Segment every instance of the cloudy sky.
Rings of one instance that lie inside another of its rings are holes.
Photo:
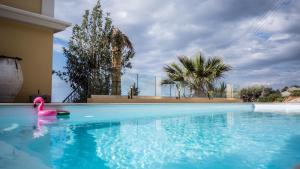
[[[182,55],[193,56],[200,52],[206,57],[219,56],[223,58],[225,62],[233,66],[233,70],[225,76],[225,81],[239,86],[248,86],[256,84],[270,85],[276,88],[286,85],[300,84],[300,0],[294,0],[175,0],[102,0],[102,5],[105,12],[110,12],[114,24],[129,36],[136,49],[136,57],[132,60],[133,68],[129,73],[142,73],[148,75],[163,75],[162,66],[176,61],[177,56]],[[75,24],[81,22],[84,10],[91,9],[96,4],[96,0],[55,0],[55,17]],[[67,42],[71,34],[71,27],[65,31],[55,34],[54,45],[54,62],[53,69],[61,69],[65,62],[61,49]],[[68,92],[65,84],[53,76],[53,94],[64,92]]]

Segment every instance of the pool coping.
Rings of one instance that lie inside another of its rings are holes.
[[[265,106],[274,105],[299,105],[300,107],[300,103],[270,103],[252,102],[237,102],[219,103],[220,102],[212,103],[189,103],[185,102],[169,103],[66,103],[55,102],[51,103],[45,103],[45,105],[54,106],[61,106],[78,105],[105,105],[109,104],[110,105],[123,104],[127,105],[134,104],[245,104],[262,105],[267,105]],[[0,106],[31,106],[34,104],[30,103],[0,103]]]
[[[252,103],[248,103],[232,102],[224,103],[220,102],[212,103],[204,103],[206,102],[200,103],[190,103],[186,102],[168,103],[138,103],[134,102],[132,103],[45,103],[45,105],[52,106],[61,106],[84,105],[119,105],[117,104],[126,105],[131,105],[140,104],[138,105],[147,104],[254,104]],[[30,103],[0,103],[0,106],[31,106],[34,104]]]
[[[300,114],[300,103],[271,103],[251,102],[243,102],[233,103],[235,102],[227,103],[191,103],[180,102],[176,103],[47,103],[44,105],[49,106],[87,106],[108,105],[159,105],[163,104],[174,105],[183,104],[181,105],[190,104],[217,104],[238,105],[238,104],[243,105],[252,105],[254,109],[254,112],[262,112],[262,113],[266,112],[270,112],[286,114],[293,113]],[[30,103],[0,103],[0,107],[3,106],[31,106],[34,104]]]
[[[254,106],[254,112],[269,112],[280,113],[287,114],[291,113],[300,114],[300,103],[276,103],[272,104],[266,103],[255,103]]]

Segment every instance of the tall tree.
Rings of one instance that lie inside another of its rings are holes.
[[[206,96],[210,97],[211,93],[215,88],[215,83],[223,76],[226,71],[232,70],[230,66],[224,63],[222,59],[218,57],[212,57],[207,59],[200,54],[193,59],[185,56],[178,57],[179,64],[173,63],[164,67],[168,77],[165,81],[172,81],[178,83],[184,84],[190,87],[191,91],[194,91],[196,96]]]
[[[112,49],[115,43],[117,37],[113,35],[113,25],[109,13],[103,15],[103,11],[101,8],[101,4],[99,0],[91,12],[86,10],[81,24],[73,26],[73,31],[67,47],[62,49],[67,60],[67,63],[63,71],[54,71],[59,77],[69,83],[71,87],[74,91],[76,96],[73,101],[76,102],[84,101],[89,94],[96,94],[107,95],[111,93],[112,78],[113,62],[114,58]],[[132,44],[130,50],[130,57],[128,53],[123,53],[124,49],[123,47],[118,56],[122,62],[118,65],[121,73],[121,69],[131,68],[130,60],[134,54]],[[126,39],[130,42],[128,38]]]

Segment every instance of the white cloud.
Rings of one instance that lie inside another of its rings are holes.
[[[151,26],[147,33],[149,37],[150,38],[154,38],[158,40],[158,41],[165,40],[174,40],[175,38],[175,37],[174,33],[168,30],[168,28],[166,28],[163,26],[159,24],[154,24],[156,25]]]
[[[272,41],[278,41],[287,40],[291,37],[290,36],[289,34],[275,34],[271,36],[269,40]]]
[[[59,53],[63,53],[63,48],[64,46],[63,45],[58,43],[54,43],[53,45],[53,49],[54,51]]]
[[[118,17],[118,19],[122,20],[120,19],[126,19],[128,17],[128,13],[125,11],[121,11],[116,13],[116,17]]]

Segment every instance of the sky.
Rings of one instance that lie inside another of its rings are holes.
[[[224,81],[239,87],[243,87],[260,84],[280,88],[284,86],[300,84],[300,0],[294,0],[180,0],[102,0],[103,11],[110,13],[114,24],[126,34],[134,44],[136,55],[132,60],[133,68],[127,71],[124,77],[133,80],[135,73],[144,74],[145,77],[164,76],[163,66],[177,61],[177,57],[184,55],[192,57],[200,52],[206,57],[219,56],[234,68],[224,76]],[[80,24],[85,10],[90,9],[96,4],[96,0],[55,0],[55,18],[75,24]],[[61,70],[65,63],[65,59],[62,53],[62,47],[66,45],[71,35],[72,27],[54,35],[53,70]],[[53,81],[53,91],[54,101],[61,99],[70,92],[68,85],[54,76]]]

